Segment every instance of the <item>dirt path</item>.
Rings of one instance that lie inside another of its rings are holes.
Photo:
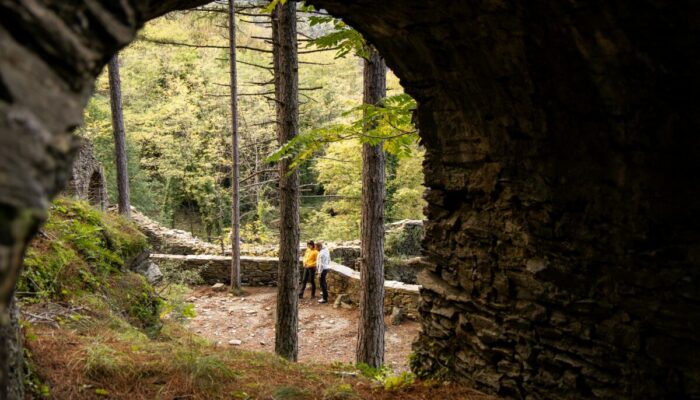
[[[274,352],[274,312],[276,304],[276,288],[265,288],[253,287],[245,288],[246,294],[242,297],[235,297],[225,292],[214,292],[208,287],[195,289],[188,299],[195,305],[197,316],[187,325],[192,331],[223,346],[238,346],[245,349]],[[357,330],[358,309],[333,309],[332,303],[320,304],[314,299],[306,298],[300,300],[299,345],[299,360],[317,363],[354,362]],[[408,358],[411,351],[411,344],[416,337],[420,328],[417,322],[405,321],[399,326],[390,325],[387,320],[385,363],[396,372],[408,371]]]

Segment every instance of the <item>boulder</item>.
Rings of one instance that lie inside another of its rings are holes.
[[[211,286],[212,290],[218,292],[222,292],[226,290],[226,286],[222,283],[217,283]]]
[[[390,318],[391,324],[394,325],[400,325],[403,319],[404,315],[404,314],[403,310],[399,307],[394,307],[392,308],[392,312]]]

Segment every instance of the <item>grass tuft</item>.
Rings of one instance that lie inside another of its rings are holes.
[[[306,390],[293,386],[280,386],[275,389],[272,395],[272,400],[297,400],[308,399],[310,398],[308,393]]]

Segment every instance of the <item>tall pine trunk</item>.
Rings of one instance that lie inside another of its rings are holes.
[[[118,56],[115,54],[108,64],[112,116],[112,120],[115,148],[115,155],[117,178],[118,202],[118,209],[120,214],[130,216],[130,199],[126,149],[126,143],[122,104],[121,87]]]
[[[239,191],[239,160],[238,137],[237,83],[236,46],[234,0],[229,0],[229,39],[230,83],[231,105],[232,144],[232,230],[231,234],[232,250],[231,290],[240,293],[241,287],[240,264],[240,214]]]
[[[384,358],[384,217],[385,197],[385,156],[382,143],[375,145],[363,144],[362,197],[361,254],[361,279],[360,312],[356,358],[356,363],[365,363],[377,369],[383,364]],[[364,64],[364,104],[377,104],[386,96],[386,66],[383,59],[373,47]]]
[[[296,170],[290,171],[290,160],[286,158],[279,162],[279,179],[280,235],[275,343],[275,353],[287,359],[296,361],[298,354],[298,299],[299,269],[299,176]],[[297,135],[298,127],[298,70],[296,28],[296,2],[288,1],[277,6],[273,15],[273,37],[275,80],[275,95],[277,111],[277,130],[279,146],[283,145]]]

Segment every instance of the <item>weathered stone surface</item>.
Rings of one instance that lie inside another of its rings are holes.
[[[144,276],[149,283],[154,284],[159,282],[163,279],[163,274],[157,264],[149,260],[145,260],[136,267],[134,271]]]
[[[332,260],[342,265],[344,265],[354,269],[357,261],[360,257],[360,245],[342,244],[335,245],[329,244],[329,253]]]
[[[231,256],[225,256],[202,254],[196,255],[154,254],[150,254],[150,259],[157,264],[160,261],[176,262],[184,269],[197,271],[205,283],[212,284],[219,282],[230,283],[231,260]],[[242,256],[240,260],[241,272],[241,280],[243,284],[251,286],[263,286],[276,285],[278,260],[276,257],[258,257]]]
[[[403,311],[401,307],[394,306],[393,308],[392,306],[392,311],[390,317],[390,321],[392,325],[400,325],[402,321],[404,316]]]
[[[693,398],[699,396],[700,268],[700,178],[698,102],[687,95],[700,90],[700,39],[697,2],[646,1],[574,2],[525,0],[465,2],[309,0],[356,27],[380,51],[407,91],[417,99],[421,139],[426,148],[427,223],[423,252],[429,259],[432,288],[423,289],[420,307],[424,329],[416,345],[415,370],[420,373],[446,373],[466,383],[510,398]],[[95,78],[111,55],[129,42],[146,19],[206,1],[164,0],[132,2],[0,2],[0,160],[0,204],[3,210],[1,251],[9,256],[0,259],[0,323],[5,324],[21,251],[44,217],[50,200],[64,185],[76,143],[74,135]],[[473,314],[496,325],[487,336],[473,327]],[[459,310],[452,319],[431,311],[452,306]],[[577,366],[568,352],[590,364]],[[445,282],[463,294],[458,296],[444,287]]]
[[[222,292],[226,290],[226,286],[222,283],[218,282],[220,283],[216,283],[213,285],[211,287],[212,290],[218,292]]]
[[[385,281],[385,289],[384,310],[385,314],[390,314],[393,307],[399,307],[403,309],[406,317],[413,319],[417,318],[418,301],[420,286],[396,281]],[[327,276],[329,290],[329,294],[333,297],[343,294],[354,304],[359,304],[360,278],[359,272],[345,266],[331,262],[330,271]]]
[[[108,206],[108,197],[103,167],[96,158],[94,154],[94,146],[86,139],[82,139],[80,147],[75,157],[71,170],[70,178],[65,193],[86,201],[102,210],[106,210]]]
[[[385,279],[398,281],[411,284],[417,283],[417,277],[424,267],[420,257],[402,258],[404,257],[392,257],[390,258],[385,258]]]
[[[698,4],[670,2],[539,2],[443,2],[436,9],[431,2],[405,2],[399,12],[395,2],[311,0],[333,13],[340,13],[378,47],[409,93],[417,98],[420,132],[427,151],[425,166],[428,205],[424,253],[435,266],[422,282],[420,311],[423,329],[415,348],[417,373],[445,373],[476,387],[511,398],[690,398],[700,396],[698,356],[700,345],[700,295],[688,285],[700,281],[700,262],[696,248],[700,242],[699,161],[695,149],[700,148],[698,105],[681,100],[684,90],[700,88],[700,78],[689,71],[700,66],[700,25],[686,17],[698,13]],[[451,319],[443,314],[452,306],[457,311]]]
[[[221,254],[221,248],[215,245],[202,240],[196,237],[189,232],[181,230],[168,228],[153,220],[132,207],[131,213],[131,217],[137,225],[139,229],[147,236],[149,243],[155,250],[162,253],[188,255],[189,254]]]

